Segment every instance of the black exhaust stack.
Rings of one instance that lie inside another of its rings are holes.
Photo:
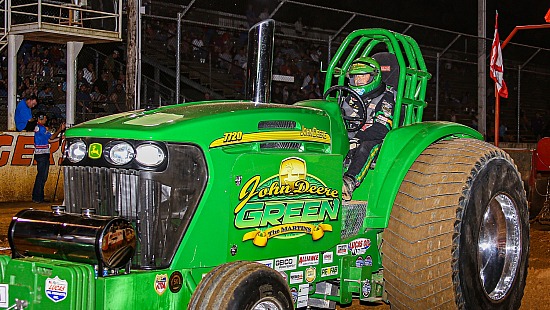
[[[275,21],[271,19],[267,19],[254,25],[249,31],[248,38],[248,51],[246,97],[250,101],[258,103],[270,103],[273,58],[274,38]]]

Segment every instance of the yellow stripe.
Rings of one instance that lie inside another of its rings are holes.
[[[330,135],[326,134],[322,137],[317,137],[306,135],[302,135],[302,131],[275,131],[271,132],[259,132],[253,133],[243,134],[242,139],[235,141],[229,141],[225,142],[223,137],[215,140],[210,144],[210,148],[212,148],[230,145],[235,145],[245,143],[257,142],[276,141],[294,141],[317,142],[321,143],[330,144],[331,140]]]

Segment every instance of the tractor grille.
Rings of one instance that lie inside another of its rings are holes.
[[[348,238],[356,235],[359,233],[366,215],[367,203],[365,202],[358,203],[356,202],[344,202],[342,206],[342,218],[343,220],[341,234],[341,239],[344,240]]]
[[[130,221],[135,227],[138,241],[137,250],[132,262],[134,268],[152,269],[169,267],[178,246],[196,209],[207,181],[206,165],[202,153],[197,147],[188,145],[168,145],[169,164],[163,172],[102,167],[76,166],[64,166],[65,194],[65,204],[68,212],[81,213],[82,209],[95,208],[98,215],[122,217]]]
[[[261,142],[260,147],[262,150],[267,149],[277,149],[292,150],[296,150],[300,149],[301,145],[301,143],[295,142],[269,142],[267,143],[262,143]]]
[[[286,121],[280,120],[282,121],[260,121],[258,124],[258,129],[295,129],[296,127],[296,122],[294,121]]]

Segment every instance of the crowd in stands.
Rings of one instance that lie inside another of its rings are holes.
[[[239,31],[231,29],[218,29],[196,26],[186,26],[182,31],[182,43],[180,47],[180,56],[183,61],[194,61],[200,63],[209,63],[220,72],[225,72],[231,77],[233,86],[243,95],[246,75],[248,29],[257,22],[269,18],[269,11],[264,7],[259,13],[250,5],[246,13],[247,23],[242,24]],[[280,40],[276,35],[275,52],[273,63],[273,74],[278,74],[293,77],[295,82],[274,82],[272,86],[272,101],[278,103],[291,104],[297,101],[309,98],[322,98],[323,82],[320,76],[320,60],[326,58],[322,48],[319,44],[306,41],[297,42],[284,39]],[[164,48],[174,56],[177,46],[177,26],[175,22],[162,20],[149,20],[145,26],[145,38],[149,44],[164,42]],[[300,19],[295,24],[297,33],[303,34],[303,26]]]
[[[45,112],[53,122],[65,120],[67,82],[66,81],[66,60],[65,49],[64,45],[38,43],[25,40],[18,53],[17,60],[17,100],[34,96],[38,98],[38,104],[33,112]],[[99,68],[94,68],[94,61],[84,61],[77,66],[76,99],[77,103],[76,118],[76,123],[98,116],[98,114],[110,114],[125,110],[125,75],[120,64],[120,53],[117,49],[110,55],[103,57]],[[7,66],[3,64],[0,74],[0,96],[7,96]]]
[[[247,60],[247,44],[249,27],[269,17],[269,11],[265,8],[258,10],[250,5],[245,13],[246,18],[239,30],[190,25],[183,26],[180,54],[182,60],[190,63],[207,64],[219,72],[229,75],[233,87],[244,96]],[[66,59],[63,45],[50,45],[25,41],[18,53],[18,72],[17,95],[19,99],[35,95],[39,101],[37,109],[48,109],[55,117],[64,118],[66,95]],[[276,35],[275,50],[273,61],[273,74],[292,77],[294,82],[272,82],[271,102],[289,104],[306,99],[318,99],[323,97],[324,79],[320,74],[321,61],[327,59],[326,51],[327,47],[315,42],[304,40],[292,40]],[[119,50],[114,49],[111,54],[101,57],[98,62],[92,57],[79,59],[77,71],[77,122],[101,115],[115,113],[125,110],[125,89],[126,81]],[[447,108],[443,109],[439,119],[462,123],[476,129],[478,125],[476,95],[463,90],[457,91],[453,86],[454,81],[446,76],[440,76],[440,103]],[[169,54],[174,55],[177,49],[177,25],[175,21],[154,19],[146,19],[144,30],[145,43],[159,47]],[[548,117],[541,112],[531,117],[522,112],[521,129],[526,135],[534,136],[537,140],[544,135],[550,127],[547,123]],[[462,65],[452,65],[450,61],[444,65],[443,72],[453,76],[463,77],[471,73]],[[0,68],[0,97],[7,96],[7,66],[4,62]],[[516,124],[503,122],[500,131],[502,135],[501,141],[514,141],[512,134]],[[305,35],[307,31],[300,17],[294,25],[297,36]],[[487,127],[488,139],[491,139],[491,113],[488,113]],[[427,100],[433,105],[435,91],[428,89]],[[192,98],[196,100],[210,98],[210,94],[205,94],[204,98]]]

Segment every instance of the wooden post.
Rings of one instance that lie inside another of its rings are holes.
[[[137,76],[136,72],[137,54],[136,43],[137,33],[138,7],[137,9],[138,0],[128,0],[127,3],[128,7],[127,8],[128,19],[127,26],[127,51],[126,74],[126,106],[127,110],[133,110],[137,107],[136,96],[136,90]]]

